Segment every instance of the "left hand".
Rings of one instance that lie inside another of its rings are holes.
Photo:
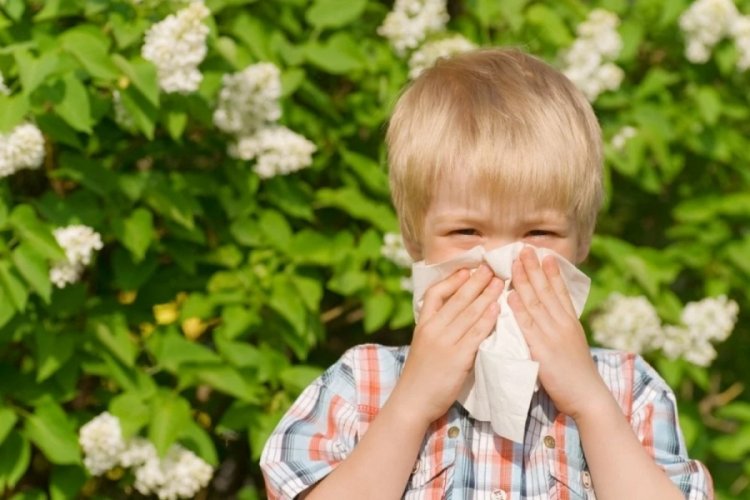
[[[512,268],[513,291],[508,298],[508,303],[527,342],[533,359],[540,363],[539,378],[558,410],[577,420],[582,415],[595,411],[602,398],[611,397],[601,377],[591,356],[583,327],[579,321],[556,259],[551,256],[544,257],[541,266],[534,250],[524,247]]]

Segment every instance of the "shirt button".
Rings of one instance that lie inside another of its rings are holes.
[[[460,431],[458,427],[457,426],[453,426],[449,428],[448,433],[448,437],[451,438],[455,438],[459,435]]]
[[[584,471],[581,473],[582,477],[582,483],[585,489],[587,489],[587,490],[592,488],[592,482],[590,474],[588,471]]]
[[[505,491],[501,489],[497,489],[492,492],[492,500],[505,500],[507,499],[507,495]]]
[[[551,449],[555,448],[556,443],[554,438],[552,436],[548,435],[543,438],[543,442],[544,446]]]

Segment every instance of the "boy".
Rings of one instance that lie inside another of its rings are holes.
[[[471,373],[479,345],[490,333],[500,312],[497,300],[505,285],[484,263],[473,270],[461,269],[428,289],[410,347],[394,348],[367,344],[354,348],[302,393],[268,441],[261,460],[270,497],[318,499],[567,498],[633,499],[712,498],[711,478],[701,464],[688,459],[677,421],[674,397],[666,383],[637,355],[589,348],[554,257],[539,261],[532,248],[524,248],[512,266],[512,290],[507,302],[539,367],[540,388],[532,397],[522,444],[494,435],[489,422],[474,420],[456,400],[463,383]],[[387,133],[392,194],[409,254],[427,264],[443,263],[479,245],[489,250],[517,242],[552,250],[576,265],[586,257],[601,198],[601,139],[598,123],[587,100],[563,75],[541,61],[515,50],[481,50],[440,61],[416,79],[398,100]]]

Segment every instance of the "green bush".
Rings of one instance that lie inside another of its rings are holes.
[[[398,264],[398,237],[385,235],[399,231],[389,200],[383,143],[384,122],[401,86],[433,56],[468,46],[517,45],[575,74],[593,101],[605,135],[608,198],[585,270],[595,282],[585,319],[592,319],[592,338],[640,349],[674,387],[680,403],[681,421],[692,455],[705,462],[713,473],[719,498],[750,497],[750,398],[746,395],[750,296],[750,127],[746,71],[750,45],[741,14],[727,7],[726,16],[707,19],[720,39],[696,44],[701,26],[683,15],[692,5],[684,0],[529,1],[471,0],[450,2],[448,27],[396,45],[378,32],[394,5],[372,0],[206,0],[205,5],[151,0],[5,0],[0,5],[0,246],[0,491],[13,498],[127,497],[139,491],[186,497],[204,484],[198,479],[181,492],[139,476],[137,448],[158,461],[187,460],[205,476],[205,462],[215,469],[203,497],[263,497],[257,460],[268,433],[299,392],[349,346],[366,341],[408,343],[412,319],[410,294],[402,286],[408,271]],[[618,16],[597,18],[600,27],[614,20],[621,45],[613,38],[587,72],[575,67],[575,44],[587,36],[579,28],[596,6]],[[612,318],[637,304],[656,333],[651,339],[612,330]],[[84,454],[81,445],[110,450],[109,458]],[[163,32],[170,27],[184,38],[170,45]],[[79,429],[99,415],[86,435],[79,445]],[[132,449],[128,461],[118,456],[126,442]],[[750,12],[745,0],[736,9]]]

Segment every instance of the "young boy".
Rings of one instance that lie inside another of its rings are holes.
[[[713,498],[710,476],[700,463],[688,459],[678,423],[674,396],[668,386],[640,357],[620,352],[589,348],[554,257],[538,260],[533,248],[524,248],[512,266],[512,291],[506,300],[539,367],[539,388],[532,397],[522,444],[495,435],[489,423],[473,419],[455,399],[472,370],[480,343],[490,334],[501,311],[497,301],[505,284],[484,264],[472,270],[461,269],[428,289],[410,347],[366,345],[353,348],[302,393],[267,442],[261,461],[270,498],[347,499],[461,499],[570,498],[629,499]],[[490,250],[518,241],[553,251],[576,265],[586,257],[601,199],[601,138],[598,123],[587,100],[562,74],[539,60],[515,50],[481,50],[440,61],[413,82],[397,102],[387,133],[392,193],[408,251],[414,259],[430,264],[445,262],[478,245]]]

